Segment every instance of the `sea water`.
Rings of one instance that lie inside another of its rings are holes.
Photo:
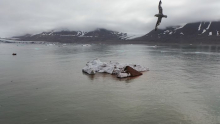
[[[105,44],[94,45],[68,44],[64,46],[60,45],[30,44],[10,44],[0,43],[0,124],[220,124],[220,47],[216,46],[196,46],[172,45],[162,46],[140,45],[103,45]],[[123,63],[135,63],[149,68],[150,71],[144,72],[142,76],[133,78],[118,79],[115,75],[103,74],[89,75],[82,73],[82,69],[87,62],[98,57],[100,60],[105,62],[112,61]],[[12,57],[12,53],[18,54]]]

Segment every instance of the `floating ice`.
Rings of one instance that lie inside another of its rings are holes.
[[[182,32],[179,34],[184,35],[184,33]]]
[[[209,32],[209,36],[212,36],[212,32]]]
[[[117,76],[118,78],[122,78],[129,77],[131,75],[128,73],[118,73]]]
[[[98,59],[93,59],[95,60],[92,60],[88,62],[87,62],[86,66],[82,69],[82,71],[88,74],[92,75],[98,72],[103,73],[114,74],[118,75],[116,76],[122,78],[122,77],[126,77],[131,76],[127,73],[123,73],[124,68],[127,66],[129,66],[139,72],[141,72],[148,71],[149,69],[140,65],[134,64],[123,64],[116,62],[102,62]]]
[[[217,31],[217,36],[219,36],[219,31]]]
[[[85,46],[92,46],[89,44],[85,44],[81,46],[87,47]]]

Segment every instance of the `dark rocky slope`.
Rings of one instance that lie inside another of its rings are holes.
[[[141,41],[151,42],[168,43],[198,43],[203,44],[203,43],[207,44],[212,43],[216,43],[220,44],[220,35],[219,37],[220,31],[220,22],[199,22],[195,23],[189,23],[185,25],[181,26],[167,27],[169,28],[164,29],[160,29],[156,31],[153,30],[147,34],[141,37],[132,40]]]

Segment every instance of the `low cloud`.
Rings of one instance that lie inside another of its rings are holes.
[[[97,28],[105,28],[107,29],[136,34],[145,34],[154,29],[157,20],[154,16],[158,11],[158,5],[159,1],[145,0],[128,1],[126,0],[64,0],[19,0],[13,1],[5,0],[1,0],[0,3],[0,29],[1,27],[0,34],[1,37],[8,37],[18,35],[22,35],[28,33],[39,33],[43,31],[58,30],[81,30],[88,31],[93,30]],[[220,4],[220,0],[166,0],[162,0],[163,4],[162,5],[164,14],[168,15],[168,18],[162,20],[162,22],[159,28],[163,28],[174,25],[180,25],[184,23],[194,22],[199,21],[216,21],[220,20],[220,10],[219,12]]]

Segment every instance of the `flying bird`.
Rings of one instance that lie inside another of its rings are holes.
[[[161,0],[160,1],[158,6],[159,12],[160,13],[155,15],[155,17],[159,17],[158,18],[155,28],[155,32],[156,31],[158,26],[160,25],[162,18],[167,18],[167,15],[163,15],[163,10],[161,6],[162,3]]]

